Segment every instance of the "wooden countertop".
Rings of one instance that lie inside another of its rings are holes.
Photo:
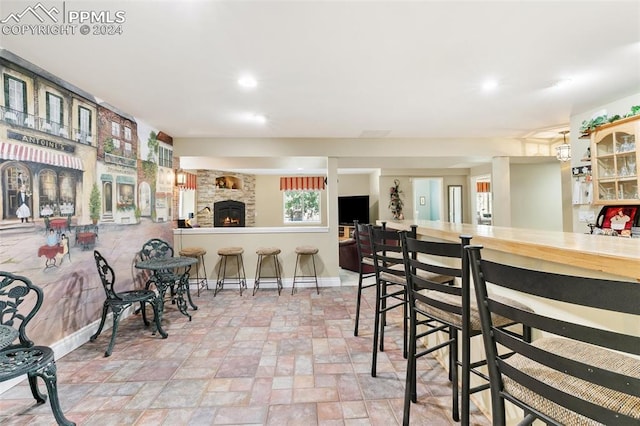
[[[473,236],[472,243],[497,251],[603,272],[630,278],[640,281],[640,239],[573,233],[502,227],[483,225],[458,224],[435,221],[388,221],[386,227],[393,229],[408,229],[411,224],[418,225],[418,235],[458,242],[460,234]]]

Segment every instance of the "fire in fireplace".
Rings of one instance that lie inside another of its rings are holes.
[[[214,203],[214,227],[245,227],[245,203],[239,201],[229,200],[219,201]]]

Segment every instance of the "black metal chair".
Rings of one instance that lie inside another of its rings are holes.
[[[505,288],[520,295],[558,306],[552,312],[594,308],[598,315],[613,314],[624,317],[629,324],[637,325],[640,319],[640,287],[637,282],[627,282],[571,276],[537,271],[499,264],[481,259],[481,247],[467,247],[482,324],[482,331],[490,375],[493,425],[505,425],[505,401],[509,401],[524,410],[524,418],[519,424],[531,424],[536,418],[547,424],[560,425],[573,424],[640,425],[640,336],[612,330],[605,321],[585,324],[570,313],[563,315],[530,312],[507,304],[487,292],[487,283],[491,283],[493,291]],[[542,336],[530,343],[506,332],[493,321],[496,314],[526,324]],[[516,353],[505,360],[498,352],[498,344]]]
[[[0,325],[10,327],[5,329],[11,332],[6,343],[6,347],[0,351],[0,383],[26,374],[33,397],[40,405],[46,401],[47,395],[43,395],[38,389],[37,378],[39,377],[45,382],[51,407],[56,421],[60,425],[70,426],[76,424],[66,418],[63,413],[59,402],[56,369],[53,349],[46,346],[37,346],[27,337],[26,330],[28,324],[38,312],[43,302],[43,292],[26,277],[14,275],[7,272],[0,272]],[[19,343],[13,344],[16,333]]]
[[[161,327],[159,311],[159,302],[158,297],[154,291],[150,290],[133,290],[121,292],[116,292],[114,288],[115,280],[115,272],[109,265],[104,257],[98,251],[94,251],[94,257],[99,275],[106,294],[106,298],[103,305],[101,321],[98,329],[94,335],[89,339],[94,342],[100,334],[104,326],[107,314],[110,309],[113,314],[113,322],[111,340],[105,353],[105,357],[110,356],[113,349],[121,315],[126,308],[136,303],[140,303],[143,321],[145,325],[149,326],[144,307],[145,302],[151,303],[154,313],[154,320],[157,330],[163,338],[167,338],[167,334]]]
[[[488,388],[488,383],[483,380],[480,385],[471,388],[471,374],[488,380],[487,375],[477,369],[487,361],[471,362],[470,351],[472,338],[481,334],[479,315],[471,296],[470,273],[463,246],[470,244],[471,236],[460,236],[461,243],[425,241],[403,233],[402,238],[403,255],[408,286],[410,319],[409,354],[408,358],[403,420],[404,425],[409,424],[411,402],[417,402],[417,359],[442,348],[448,348],[449,376],[452,386],[452,418],[468,426],[470,415],[470,395]],[[440,342],[429,342],[427,337],[439,332],[446,333],[447,339]],[[514,325],[515,321],[500,317],[495,322],[501,327],[508,327]],[[530,340],[530,329],[525,329],[526,338]],[[418,341],[424,345],[418,351]],[[523,309],[529,309],[521,304],[517,304]]]
[[[363,289],[370,288],[376,286],[376,281],[370,282],[365,282],[366,279],[375,277],[375,272],[369,236],[368,224],[361,224],[357,221],[354,221],[354,238],[356,242],[356,247],[358,259],[358,285],[354,332],[354,336],[358,336],[362,293]]]
[[[167,288],[169,288],[172,302],[174,302],[174,297],[176,293],[176,286],[182,285],[183,274],[170,270],[164,270],[160,271],[155,271],[150,275],[146,285],[147,290],[153,283],[158,290],[159,294],[163,301],[165,297]],[[139,257],[144,260],[155,258],[174,257],[174,252],[173,247],[167,242],[161,239],[154,238],[145,242],[139,253]],[[187,294],[187,298],[190,305],[194,311],[198,309],[192,300],[190,289],[187,281],[185,288]]]
[[[377,358],[378,348],[382,353],[384,349],[384,334],[387,323],[387,313],[396,308],[402,308],[403,346],[403,354],[406,359],[407,353],[408,323],[406,282],[400,237],[400,232],[393,230],[388,230],[384,227],[368,225],[369,238],[374,266],[376,281],[376,293],[371,374],[374,378],[377,374]],[[413,225],[411,235],[415,236],[417,226]]]

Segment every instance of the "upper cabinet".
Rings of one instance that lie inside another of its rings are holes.
[[[592,169],[594,184],[594,204],[636,204],[640,203],[638,172],[637,166],[639,157],[636,142],[640,140],[640,116],[633,116],[613,123],[600,126],[591,132],[591,147]]]

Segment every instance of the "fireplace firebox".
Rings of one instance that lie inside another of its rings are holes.
[[[229,200],[219,201],[214,203],[214,227],[245,227],[245,203],[239,201]]]

